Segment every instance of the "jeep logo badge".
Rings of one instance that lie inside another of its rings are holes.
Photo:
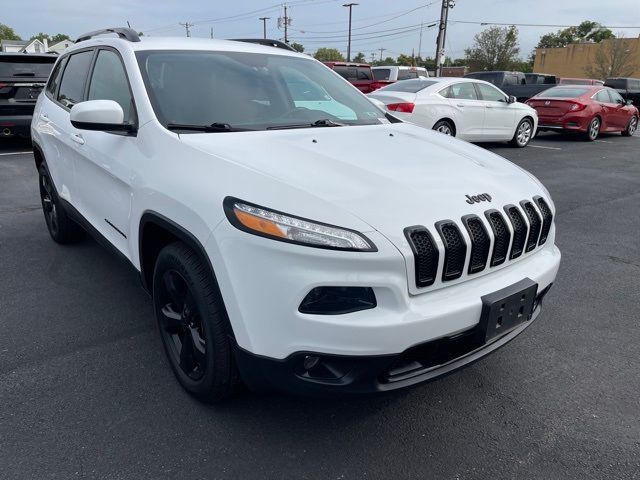
[[[466,203],[471,204],[478,203],[484,201],[486,201],[491,202],[492,198],[489,194],[485,193],[481,193],[483,194],[473,195],[474,196],[465,195],[466,199],[467,197]]]

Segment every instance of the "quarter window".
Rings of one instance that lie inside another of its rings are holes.
[[[503,102],[507,102],[504,94],[495,88],[489,85],[480,83],[475,83],[478,88],[481,96],[483,100],[492,101]]]
[[[614,90],[608,89],[608,92],[611,98],[612,103],[623,104],[625,103],[624,100],[620,94]]]
[[[84,92],[87,75],[94,51],[90,50],[74,54],[70,56],[63,73],[58,96],[58,101],[65,106],[69,108],[77,103],[82,101],[84,97]]]
[[[123,109],[125,121],[131,122],[133,100],[131,95],[127,78],[123,65],[118,55],[114,52],[110,50],[99,50],[91,78],[88,95],[88,100],[111,100],[117,102]]]

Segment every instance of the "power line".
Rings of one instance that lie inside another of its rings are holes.
[[[192,36],[190,34],[190,27],[194,26],[194,24],[187,22],[183,23],[178,23],[185,28],[186,32],[186,36],[188,37]]]
[[[544,24],[519,23],[489,22],[454,20],[452,20],[451,23],[472,24],[485,26],[488,25],[511,26],[530,27],[547,27],[562,28],[577,27],[580,25]],[[615,29],[640,29],[640,26],[609,26],[601,25],[602,28]]]
[[[411,29],[420,30],[421,26],[424,29],[430,28],[436,25],[436,20],[433,20],[429,22],[423,22],[418,24],[410,25],[403,26],[394,28],[358,33],[351,35],[354,37],[360,37],[374,34],[378,34],[382,33],[404,31],[409,31],[406,29]],[[338,38],[344,38],[344,35],[333,35],[329,36],[308,36],[300,37],[309,40],[326,40]],[[428,23],[433,25],[424,25],[424,23]],[[398,32],[401,33],[405,32]]]

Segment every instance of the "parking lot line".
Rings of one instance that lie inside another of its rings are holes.
[[[553,147],[537,145],[529,144],[530,147],[537,148],[547,149],[556,150],[562,150],[561,148],[557,147]]]
[[[26,152],[10,152],[0,153],[0,156],[21,155],[24,154],[30,154],[33,152],[29,151],[24,151]]]
[[[595,140],[595,142],[601,143],[605,143],[612,144],[615,142],[603,140]]]

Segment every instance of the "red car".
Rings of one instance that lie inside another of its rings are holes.
[[[600,132],[621,132],[625,136],[632,136],[638,128],[639,111],[630,101],[626,102],[615,89],[599,86],[564,85],[551,88],[540,93],[529,99],[526,103],[537,111],[539,119],[538,129],[542,131],[553,130],[580,132],[590,141],[595,140]]]
[[[372,70],[369,64],[338,62],[322,62],[327,66],[333,70],[351,83],[362,92],[366,94],[371,92],[381,87],[381,86],[374,78]]]

